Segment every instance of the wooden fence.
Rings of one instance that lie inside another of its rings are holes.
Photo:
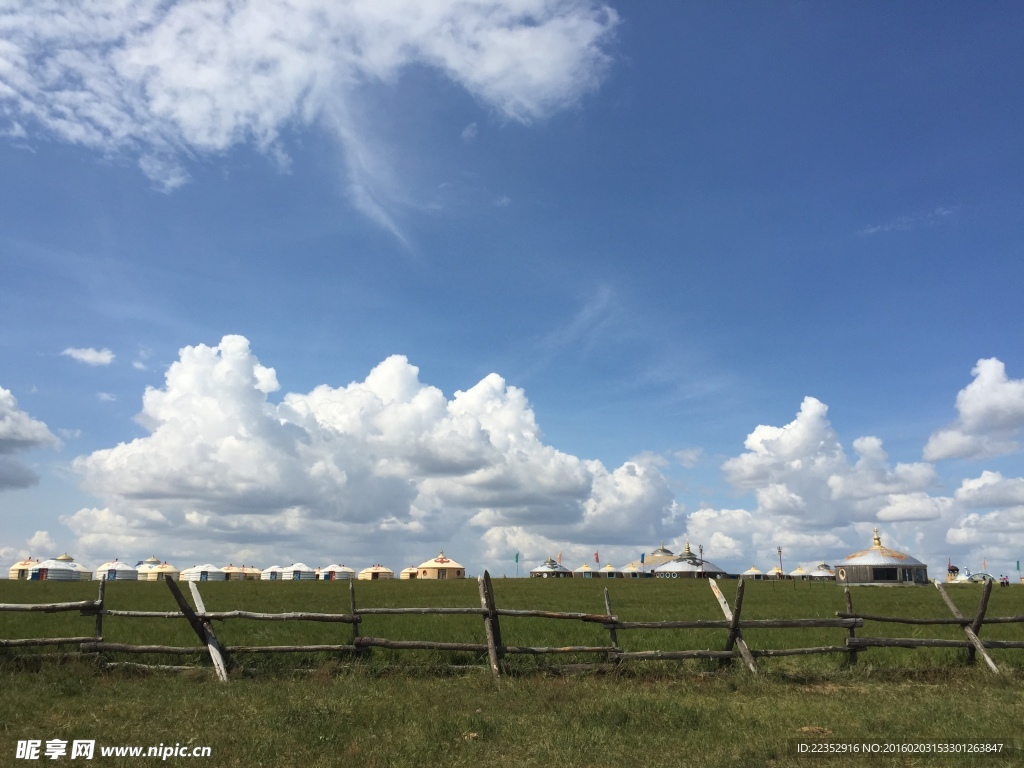
[[[169,612],[111,610],[104,607],[105,580],[100,582],[98,600],[47,604],[0,604],[0,611],[52,612],[75,611],[95,618],[95,635],[82,637],[0,639],[0,648],[78,645],[80,652],[102,658],[103,653],[154,654],[208,654],[218,678],[226,683],[233,653],[337,652],[359,654],[373,647],[401,650],[429,650],[486,654],[493,677],[502,677],[502,659],[509,654],[598,654],[604,661],[574,666],[580,667],[648,660],[717,659],[724,665],[739,657],[751,674],[758,674],[758,657],[844,653],[854,665],[860,652],[873,647],[965,647],[971,664],[979,654],[993,673],[1001,673],[987,649],[1024,648],[1024,641],[982,641],[978,635],[985,624],[1023,623],[1024,616],[985,617],[992,584],[986,583],[974,617],[964,618],[940,584],[936,585],[953,618],[904,618],[854,613],[849,587],[844,592],[847,611],[835,613],[837,618],[741,620],[745,581],[740,578],[732,607],[713,579],[707,579],[725,618],[721,620],[626,622],[613,615],[609,592],[604,590],[605,613],[595,614],[505,609],[496,606],[489,573],[478,577],[480,607],[404,608],[357,608],[354,582],[349,584],[350,612],[343,614],[301,612],[265,613],[245,611],[207,612],[195,581],[188,584],[196,607],[191,607],[173,580],[165,580],[181,610]],[[270,646],[221,646],[211,622],[231,620],[333,622],[351,625],[350,644]],[[363,616],[384,614],[413,615],[480,615],[484,629],[485,643],[434,642],[425,640],[396,640],[359,634]],[[601,624],[610,635],[607,646],[507,646],[502,639],[500,617],[527,617]],[[202,647],[126,644],[105,642],[103,636],[103,617],[186,619],[198,638]],[[728,629],[727,641],[721,649],[623,651],[618,639],[620,632],[641,629]],[[743,629],[781,629],[786,628],[824,628],[847,629],[844,644],[804,648],[750,649],[744,639]],[[867,622],[883,622],[913,625],[960,625],[964,630],[965,640],[914,638],[858,637],[855,632]],[[104,662],[104,666],[127,666],[179,670],[197,667]]]

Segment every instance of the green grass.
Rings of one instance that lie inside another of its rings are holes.
[[[222,685],[206,669],[173,676],[35,656],[53,650],[0,649],[0,760],[0,766],[18,764],[13,758],[18,739],[96,739],[99,744],[144,746],[190,742],[214,749],[206,765],[288,768],[292,766],[418,767],[434,761],[454,765],[600,767],[637,761],[670,766],[969,765],[969,758],[807,759],[795,755],[797,740],[971,741],[1014,738],[1024,710],[1024,650],[993,651],[1005,674],[993,676],[981,665],[968,668],[964,651],[940,649],[871,649],[851,668],[845,654],[758,660],[763,674],[755,679],[738,664],[720,669],[716,662],[632,662],[606,674],[557,674],[555,664],[601,658],[524,657],[506,660],[507,677],[492,681],[481,655],[374,650],[362,658],[327,654],[237,655],[230,683]],[[499,607],[602,613],[607,585],[614,613],[623,621],[719,619],[722,615],[706,582],[494,580]],[[200,584],[208,610],[349,612],[347,584],[249,582]],[[841,590],[833,584],[747,583],[743,611],[744,618],[829,617],[845,609]],[[358,607],[479,606],[476,582],[357,582]],[[338,623],[230,621],[215,624],[224,645],[349,643],[352,628]],[[478,616],[366,616],[359,632],[396,639],[483,642],[483,621]],[[604,645],[609,639],[604,627],[579,622],[502,617],[503,638],[508,645]],[[853,589],[854,609],[872,614],[946,617],[949,612],[934,588]],[[194,646],[198,643],[185,621],[104,618],[104,637],[113,642]],[[90,635],[95,619],[74,614],[0,613],[0,637]],[[625,650],[721,648],[726,638],[722,630],[620,630],[619,641]],[[0,582],[0,603],[95,599],[98,584]],[[116,609],[175,610],[175,604],[164,584],[112,583],[107,588],[107,606]],[[847,635],[843,629],[746,631],[751,648],[841,645]],[[871,623],[857,635],[964,637],[956,626],[919,627]],[[1024,615],[1024,589],[993,589],[988,615]],[[969,586],[948,589],[964,614],[972,617],[982,590]],[[144,657],[110,654],[109,659],[210,665],[204,657]],[[987,625],[982,637],[1020,639],[1021,625]],[[979,761],[985,766],[1022,765],[1021,751]],[[104,766],[138,765],[146,760],[97,758]],[[730,602],[734,600],[736,581],[719,583]]]
[[[720,608],[705,581],[494,579],[494,592],[498,607],[603,614],[605,586],[609,589],[613,612],[623,621],[722,619]],[[347,613],[350,609],[348,584],[312,582],[210,582],[199,585],[208,611],[248,610],[266,612],[301,611]],[[747,582],[742,618],[830,618],[845,608],[842,590],[829,583]],[[218,638],[224,646],[350,644],[352,627],[339,623],[232,620],[214,623]],[[357,607],[480,607],[476,580],[446,582],[356,582]],[[364,615],[359,634],[402,640],[484,643],[483,620],[479,616]],[[198,641],[185,620],[104,617],[104,638],[109,642],[197,647],[196,657],[110,655],[109,659],[171,664],[209,662],[198,653]],[[511,646],[608,646],[610,634],[599,624],[535,618],[501,617],[503,642]],[[948,617],[949,612],[935,588],[862,588],[852,590],[855,611],[871,614],[920,617]],[[619,630],[618,642],[625,651],[655,650],[720,649],[725,645],[726,629],[654,630]],[[92,635],[95,619],[74,613],[50,614],[4,613],[0,615],[0,638]],[[959,649],[872,649],[862,652],[861,660],[874,666],[924,670],[964,665],[966,652]],[[848,633],[842,628],[745,630],[744,636],[751,649],[842,646]],[[0,581],[0,603],[67,601],[96,598],[96,582],[43,583]],[[375,667],[473,665],[484,663],[483,655],[465,652],[374,650],[359,657],[358,663]],[[106,589],[107,608],[161,611],[177,610],[169,590],[161,583],[111,582]],[[354,660],[349,654],[238,654],[233,661],[251,671],[284,671]],[[847,666],[846,654],[758,660],[764,669],[797,674],[824,674]],[[857,636],[906,636],[964,639],[959,626],[911,626],[869,621]],[[561,664],[602,660],[599,654],[506,657],[506,668],[513,673]],[[1024,615],[1024,589],[993,589],[987,615]],[[948,588],[964,615],[973,617],[982,588],[972,585]],[[666,670],[703,671],[717,668],[717,662],[691,661],[683,662],[630,662]],[[981,636],[993,639],[1021,639],[1022,625],[985,625]],[[1000,666],[1024,670],[1024,652],[1017,650],[992,651]],[[729,602],[734,602],[737,582],[728,580],[719,583]],[[31,654],[29,649],[0,650],[0,659]]]

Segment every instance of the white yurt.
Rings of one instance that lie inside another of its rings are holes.
[[[93,574],[92,570],[85,566],[77,562],[69,554],[65,553],[55,559],[67,564],[73,571],[77,573],[77,579],[87,581],[92,580]]]
[[[465,577],[465,569],[463,565],[446,557],[442,549],[438,556],[419,565],[417,578],[424,579],[459,579]]]
[[[71,567],[70,563],[63,558],[55,558],[36,563],[30,570],[29,580],[50,580],[71,581],[80,580],[80,570]]]
[[[261,570],[261,580],[265,580],[278,581],[283,579],[283,568],[279,565],[273,565]]]
[[[338,580],[350,580],[355,578],[355,570],[342,564],[331,564],[319,570],[317,574],[318,579],[335,581]]]
[[[401,570],[398,578],[401,580],[413,580],[417,579],[420,570],[414,566],[410,566]]]
[[[9,579],[20,580],[28,580],[30,577],[30,572],[33,567],[37,565],[40,561],[36,559],[29,558],[13,564],[9,570]]]
[[[689,543],[687,542],[683,553],[677,557],[654,569],[654,577],[659,578],[719,578],[727,575],[725,571],[709,561],[703,560],[692,553]]]
[[[212,564],[208,563],[201,565],[196,565],[181,571],[179,579],[183,581],[224,581],[228,578],[224,570]]]
[[[289,581],[312,580],[316,580],[316,570],[300,561],[291,565],[282,567],[282,579]]]
[[[378,564],[362,569],[358,574],[358,580],[385,580],[394,578],[394,574],[392,570],[385,567],[382,565]]]
[[[593,578],[598,575],[598,571],[590,566],[587,562],[582,565],[573,571],[573,578]]]
[[[116,559],[98,566],[95,572],[95,578],[98,580],[122,580],[137,581],[139,577],[137,569],[129,564]]]
[[[748,569],[740,574],[744,579],[755,580],[762,580],[765,578],[765,574],[753,565]]]
[[[571,578],[573,575],[572,571],[558,563],[554,558],[549,558],[543,564],[531,570],[530,575],[531,578]]]
[[[636,562],[632,562],[622,568],[619,575],[623,578],[641,578],[649,575],[639,567]]]
[[[802,566],[799,566],[788,574],[790,578],[796,580],[804,580],[808,577],[808,572],[803,569]]]
[[[765,576],[769,579],[784,579],[785,575],[779,566],[775,566],[767,572]]]
[[[808,580],[819,581],[835,580],[835,574],[831,566],[824,562],[820,562],[812,571],[808,572],[807,576]]]
[[[152,556],[136,566],[137,575],[138,581],[164,581],[166,576],[170,576],[172,580],[178,580],[180,576],[179,570],[165,561],[161,562],[159,558]]]
[[[598,572],[601,577],[610,578],[623,578],[623,575],[621,571],[610,564],[606,564]]]

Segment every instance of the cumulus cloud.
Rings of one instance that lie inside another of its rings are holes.
[[[36,531],[34,535],[28,539],[27,543],[30,550],[38,552],[49,552],[54,550],[56,545],[53,539],[47,531]]]
[[[956,458],[984,458],[1016,452],[1020,447],[1017,439],[1024,428],[1024,380],[1008,378],[1003,362],[996,358],[980,359],[972,371],[975,380],[957,394],[956,403],[958,417],[953,423],[931,435],[924,449],[923,456],[928,461]]]
[[[687,532],[692,540],[708,543],[719,533],[730,540],[719,539],[725,552],[742,552],[756,562],[766,563],[780,545],[801,562],[812,562],[837,551],[847,553],[861,547],[864,528],[877,521],[898,525],[893,530],[904,536],[921,520],[948,519],[952,513],[953,499],[930,495],[926,490],[938,481],[933,465],[925,463],[897,463],[893,467],[879,437],[859,437],[851,443],[857,461],[851,462],[829,420],[827,405],[812,397],[806,397],[793,421],[783,426],[758,425],[745,439],[745,452],[722,463],[723,474],[735,489],[752,493],[757,503],[754,509],[701,509],[688,516]],[[705,547],[708,558],[717,554]]]
[[[0,11],[0,112],[8,136],[23,136],[36,128],[65,141],[105,152],[135,155],[143,172],[168,190],[187,182],[186,160],[195,155],[222,153],[239,144],[250,144],[280,161],[284,156],[280,135],[293,127],[318,123],[333,131],[345,152],[354,201],[369,215],[387,220],[388,168],[370,130],[361,124],[360,94],[372,85],[393,83],[408,66],[431,67],[506,119],[529,123],[570,105],[597,87],[610,61],[605,49],[618,17],[611,8],[593,0],[359,0],[341,3],[324,0],[292,0],[280,3],[219,0],[77,0],[15,0]]]
[[[401,355],[385,359],[362,380],[342,387],[319,386],[307,393],[284,393],[275,404],[269,396],[280,390],[275,370],[260,364],[244,337],[225,336],[218,345],[185,347],[167,372],[164,388],[147,388],[138,420],[148,435],[74,460],[86,488],[106,502],[101,509],[83,509],[64,520],[84,546],[125,546],[174,537],[182,549],[264,547],[306,549],[361,542],[363,550],[389,540],[444,541],[454,536],[492,537],[491,529],[529,528],[533,534],[589,547],[589,542],[631,542],[663,534],[679,510],[653,456],[640,456],[610,471],[601,462],[584,460],[546,445],[524,391],[494,373],[450,398],[419,380],[417,368]]]
[[[110,350],[105,348],[100,350],[92,348],[66,348],[60,355],[67,356],[79,362],[92,366],[105,366],[111,364],[115,357],[114,353]]]
[[[38,482],[38,477],[32,469],[12,456],[12,454],[42,447],[59,447],[60,442],[50,431],[46,424],[33,418],[19,408],[16,400],[10,391],[0,387],[0,491],[4,490],[28,487]]]

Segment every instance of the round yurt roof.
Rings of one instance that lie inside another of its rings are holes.
[[[53,558],[41,562],[37,562],[31,566],[31,570],[38,570],[47,569],[51,571],[56,570],[60,570],[77,573],[78,569],[73,568],[68,561],[57,558]]]
[[[365,568],[360,571],[360,574],[381,573],[386,573],[393,574],[392,570],[382,565],[378,564]]]
[[[262,570],[261,573],[265,573],[280,572],[283,570],[281,565],[272,565]]]
[[[418,569],[436,569],[445,568],[460,569],[465,568],[461,564],[446,557],[442,549],[438,556],[419,565]]]
[[[752,565],[748,570],[744,571],[741,575],[750,576],[758,575],[762,575],[762,571],[761,571]]]
[[[418,573],[418,569],[414,566],[410,566],[403,569],[400,573],[403,574],[409,573],[412,574]]]
[[[287,566],[283,566],[282,569],[284,571],[290,571],[315,572],[315,569],[301,562],[297,562]]]
[[[182,576],[187,573],[210,572],[218,572],[223,573],[225,570],[211,563],[206,563],[208,564],[197,565],[184,569],[181,572]]]
[[[72,570],[81,574],[91,574],[91,570],[80,563],[75,562],[74,558],[69,555],[66,552],[53,560],[68,566]]]
[[[10,567],[10,570],[17,570],[31,568],[40,562],[38,559],[28,558],[15,563]]]
[[[332,564],[319,569],[323,572],[342,572],[355,573],[354,569],[341,564]]]
[[[807,572],[801,567],[803,566],[798,566],[797,568],[790,572],[789,576],[802,576],[807,575]]]
[[[783,572],[779,566],[775,566],[767,572],[767,575],[782,576]]]
[[[236,566],[230,563],[229,565],[222,568],[225,573],[240,573],[244,575],[247,574],[260,574],[262,570],[254,566],[250,566],[240,565]]]
[[[137,573],[137,568],[132,566],[127,563],[114,559],[116,560],[97,566],[96,571],[97,573],[104,572],[111,570],[124,571],[129,571]]]
[[[674,553],[670,550],[664,547],[664,542],[661,542],[659,547],[653,550],[650,554],[650,556],[655,557],[674,557]]]
[[[592,572],[595,570],[587,563],[585,563],[578,568],[574,570],[574,573],[583,573]]]
[[[873,531],[873,543],[871,548],[850,554],[843,560],[843,565],[892,566],[925,565],[918,560],[906,554],[882,546],[877,526]]]
[[[545,562],[530,571],[532,573],[570,573],[571,571],[567,568],[559,563],[553,558],[548,558]]]
[[[147,565],[159,565],[162,561],[154,555],[146,559],[143,563]]]
[[[601,572],[617,573],[621,571],[610,564],[607,564],[601,568],[600,571]]]
[[[831,567],[826,563],[822,562],[817,565],[815,569],[809,572],[808,575],[814,577],[825,577],[834,578],[835,576],[834,572]]]
[[[655,568],[655,572],[668,572],[709,573],[726,573],[708,560],[701,561],[697,556],[692,553],[688,542],[687,541],[683,553],[666,563]]]
[[[179,571],[174,566],[166,562],[161,562],[155,558],[149,558],[141,565],[137,567],[137,571],[146,573],[151,572],[156,572],[169,573]]]

